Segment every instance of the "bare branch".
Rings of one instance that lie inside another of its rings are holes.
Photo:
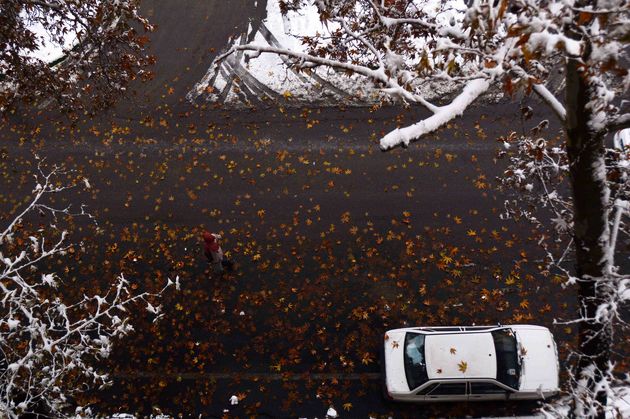
[[[148,307],[155,320],[163,316],[161,308],[156,302],[170,286],[179,282],[169,280],[160,290],[134,293],[127,280],[122,274],[112,282],[104,295],[86,295],[70,304],[67,292],[61,285],[64,279],[55,273],[38,271],[46,260],[63,257],[69,249],[78,245],[67,242],[68,234],[57,225],[56,214],[62,214],[66,217],[89,216],[82,206],[79,214],[71,213],[69,207],[57,208],[43,201],[45,195],[71,191],[76,184],[60,184],[68,173],[62,167],[54,166],[50,172],[45,172],[41,160],[37,168],[36,183],[30,203],[11,220],[0,236],[0,333],[0,354],[3,367],[0,371],[0,408],[3,414],[16,418],[26,414],[37,404],[44,404],[54,417],[65,417],[68,401],[75,394],[93,386],[99,387],[108,383],[108,374],[95,369],[95,361],[108,357],[115,342],[132,330],[130,322],[134,307],[141,305]],[[28,215],[34,212],[46,213],[53,218],[47,229],[28,227]],[[19,240],[12,237],[19,232],[21,236]],[[89,182],[83,181],[84,187],[89,188]],[[82,182],[76,177],[73,182]]]
[[[58,11],[62,9],[60,5],[57,3],[49,2],[42,0],[21,0],[24,4],[33,6],[37,6],[44,7],[44,8]]]

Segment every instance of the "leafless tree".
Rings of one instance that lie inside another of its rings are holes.
[[[67,185],[61,180],[68,174],[63,167],[53,166],[45,171],[40,161],[31,198],[11,219],[0,234],[0,412],[16,418],[28,413],[43,413],[57,417],[66,415],[74,395],[89,388],[108,384],[108,374],[98,369],[98,361],[108,357],[115,341],[133,330],[131,320],[145,307],[156,320],[162,316],[161,307],[157,302],[164,291],[174,283],[170,279],[161,289],[139,293],[132,290],[131,280],[121,275],[102,294],[86,295],[69,302],[68,284],[59,273],[44,270],[45,261],[66,257],[67,252],[80,251],[82,244],[68,242],[68,230],[62,228],[68,218],[91,217],[83,206],[75,212],[71,206],[59,208],[49,203],[47,197],[71,192],[79,187],[90,188],[88,179],[80,178]],[[29,229],[33,215],[48,222]]]

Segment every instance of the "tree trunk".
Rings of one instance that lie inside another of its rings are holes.
[[[596,392],[595,384],[604,378],[608,369],[612,328],[609,322],[596,322],[592,320],[600,304],[607,300],[608,289],[605,285],[609,272],[611,262],[609,252],[608,198],[609,192],[606,182],[604,155],[604,133],[592,127],[589,123],[592,119],[592,110],[588,103],[596,97],[588,75],[588,70],[576,59],[568,59],[566,69],[566,105],[567,115],[566,124],[567,148],[570,164],[571,181],[574,205],[574,238],[576,249],[576,275],[579,279],[578,301],[581,318],[590,319],[581,323],[579,334],[579,349],[580,353],[577,378],[584,385],[584,389],[578,389],[574,398],[573,415],[581,417],[588,416],[603,418],[604,414],[602,407],[606,405],[607,397],[604,391]],[[594,399],[601,405],[596,410],[596,414],[586,412],[593,407]]]

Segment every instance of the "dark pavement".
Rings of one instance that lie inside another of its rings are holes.
[[[49,162],[62,162],[91,180],[92,191],[60,196],[58,202],[85,202],[98,219],[98,229],[81,219],[73,225],[73,237],[84,242],[85,251],[50,265],[64,272],[70,284],[68,295],[101,290],[121,271],[141,289],[154,289],[168,278],[181,277],[182,291],[169,291],[163,300],[166,316],[155,325],[138,308],[136,332],[118,346],[107,366],[112,372],[114,386],[104,394],[92,394],[87,400],[104,412],[165,413],[219,418],[227,408],[231,417],[322,417],[332,404],[343,417],[409,417],[530,414],[536,404],[476,404],[420,406],[387,403],[381,398],[378,351],[385,329],[417,324],[534,323],[552,326],[553,318],[565,315],[574,302],[573,291],[563,290],[556,279],[538,274],[540,255],[529,227],[499,220],[505,196],[494,189],[504,163],[495,161],[498,135],[527,128],[515,104],[502,103],[474,109],[442,131],[406,148],[382,154],[377,139],[395,126],[416,121],[422,110],[393,108],[266,109],[233,111],[189,106],[181,98],[205,72],[214,54],[247,25],[244,17],[262,13],[248,1],[144,2],[147,13],[159,27],[151,39],[158,60],[153,81],[137,87],[138,95],[106,116],[70,127],[64,119],[14,115],[1,129],[3,157],[0,162],[2,214],[14,211],[32,188],[33,152],[45,156]],[[237,262],[237,270],[220,278],[209,274],[202,254],[200,235],[204,228],[224,234],[224,247]],[[555,328],[561,348],[573,334],[572,329]],[[227,399],[234,394],[243,400],[231,408]],[[529,124],[534,124],[547,115],[537,114]]]
[[[151,289],[178,274],[182,283],[182,292],[169,292],[164,299],[165,317],[156,326],[138,318],[137,332],[120,345],[110,361],[115,380],[102,409],[149,413],[158,405],[164,412],[220,416],[231,394],[246,396],[233,414],[279,417],[322,416],[330,404],[349,417],[365,417],[369,414],[417,417],[419,407],[384,403],[380,396],[378,349],[384,330],[408,324],[449,324],[531,322],[549,325],[563,310],[553,296],[562,291],[560,285],[536,273],[537,246],[529,242],[529,227],[498,220],[504,197],[493,189],[502,164],[494,161],[497,133],[508,129],[505,114],[485,115],[477,109],[445,131],[404,149],[381,153],[376,138],[397,124],[413,120],[415,112],[389,108],[372,113],[364,109],[237,113],[203,113],[163,121],[93,121],[79,128],[51,134],[46,123],[38,134],[32,125],[26,133],[3,129],[6,154],[3,164],[3,203],[12,207],[31,190],[32,151],[88,177],[93,190],[60,198],[86,203],[99,221],[100,234],[83,221],[75,229],[75,237],[85,243],[85,252],[61,263],[69,279],[100,289],[120,271],[138,283],[140,289]],[[198,236],[204,227],[221,233],[239,269],[221,278],[208,276]],[[423,407],[428,415],[478,415],[490,413],[531,412],[533,405],[488,406],[472,404]]]

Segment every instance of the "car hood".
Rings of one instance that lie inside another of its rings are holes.
[[[391,331],[387,333],[387,338],[384,343],[385,377],[385,384],[389,393],[405,393],[410,391],[405,374],[404,359],[404,345],[406,332],[402,331]]]
[[[559,379],[558,375],[559,371],[557,351],[553,337],[549,330],[543,327],[520,327],[514,329],[517,335],[522,359],[520,387],[520,391],[557,391],[559,387]]]

